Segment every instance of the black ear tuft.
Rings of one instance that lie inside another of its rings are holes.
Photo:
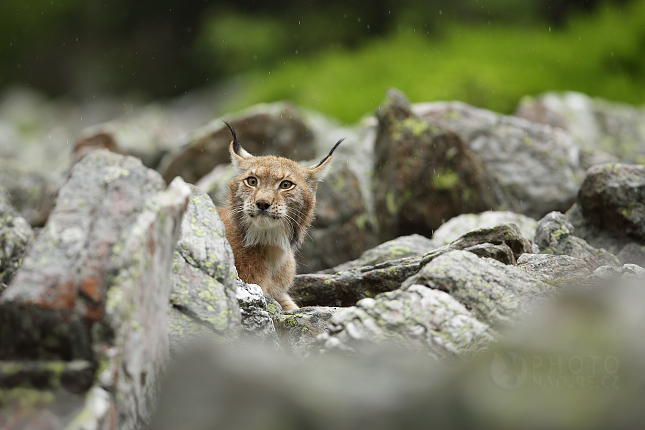
[[[315,168],[314,169],[321,166],[323,164],[331,157],[333,153],[337,148],[345,139],[346,138],[342,138],[336,143],[330,151],[328,155],[324,158],[316,165],[311,168]]]
[[[242,156],[241,152],[242,148],[237,139],[236,133],[232,126],[228,123],[222,119],[222,120],[226,126],[227,126],[231,133],[233,137],[233,149],[236,154]]]

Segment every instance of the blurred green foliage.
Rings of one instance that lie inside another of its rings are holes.
[[[522,96],[552,90],[576,90],[595,96],[637,104],[642,104],[645,98],[645,0],[637,0],[624,8],[604,6],[593,16],[574,16],[561,29],[547,24],[522,25],[477,23],[468,25],[448,19],[431,32],[405,22],[399,23],[398,28],[386,37],[371,40],[357,48],[332,48],[310,57],[291,56],[280,65],[266,69],[253,70],[245,75],[244,93],[232,107],[238,108],[256,103],[287,99],[299,105],[326,113],[347,122],[352,122],[371,112],[379,105],[388,87],[400,88],[413,102],[440,100],[461,100],[474,105],[508,113],[512,111]]]
[[[645,99],[645,0],[351,0],[274,0],[266,3],[253,0],[147,0],[132,2],[125,0],[1,0],[0,9],[0,87],[16,83],[32,85],[53,95],[70,94],[83,98],[108,93],[137,92],[151,98],[174,96],[198,87],[219,82],[225,86],[233,76],[240,92],[225,109],[237,109],[256,103],[286,99],[350,122],[377,108],[387,87],[398,87],[414,101],[457,100],[508,113],[522,96],[550,90],[578,90],[592,95],[639,104]]]

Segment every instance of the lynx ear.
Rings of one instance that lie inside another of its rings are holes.
[[[331,150],[327,156],[316,165],[307,168],[307,170],[310,180],[317,182],[322,181],[326,175],[329,169],[330,165],[331,158],[333,153],[336,149],[345,139],[343,138],[338,141]]]
[[[233,140],[229,146],[229,151],[231,155],[231,160],[233,165],[236,170],[240,169],[240,165],[243,160],[253,158],[253,156],[243,149],[239,143],[237,139],[236,133],[232,126],[227,122],[222,120],[228,128],[233,136]]]

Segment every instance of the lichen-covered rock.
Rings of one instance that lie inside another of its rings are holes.
[[[250,339],[255,343],[263,344],[271,346],[275,350],[282,350],[275,327],[274,318],[278,317],[282,312],[282,308],[278,302],[264,295],[262,289],[258,285],[252,284],[247,284],[238,279],[236,293],[241,315],[242,341]]]
[[[237,274],[234,264],[233,252],[225,237],[224,226],[210,197],[197,187],[191,186],[191,195],[187,210],[181,224],[181,233],[174,252],[171,278],[172,290],[170,297],[170,331],[171,347],[173,354],[192,338],[208,334],[222,341],[226,341],[236,338],[240,331],[240,313],[236,296],[236,282]]]
[[[533,250],[531,244],[527,239],[523,237],[519,227],[513,223],[506,223],[487,228],[481,228],[469,231],[457,239],[450,243],[449,248],[452,250],[467,250],[472,247],[483,244],[502,245],[509,248],[514,258],[509,264],[514,264],[516,259],[525,253],[529,253]]]
[[[5,197],[4,191],[0,187],[0,285],[4,284],[6,286],[10,281],[22,263],[22,258],[28,245],[34,236],[33,230],[24,218],[17,216]],[[0,286],[0,295],[4,288]]]
[[[234,127],[241,142],[246,150],[257,155],[271,155],[284,156],[298,161],[313,159],[315,155],[314,136],[303,121],[302,116],[294,106],[283,103],[278,103],[271,105],[259,105],[227,121]],[[228,163],[230,159],[228,147],[232,139],[229,130],[219,118],[194,131],[188,144],[162,162],[159,168],[167,182],[180,175],[189,183],[195,183],[218,165]]]
[[[409,103],[402,94],[390,89],[385,101],[376,113],[379,123],[378,133],[375,143],[375,161],[373,181],[376,215],[380,226],[381,240],[388,240],[402,235],[418,233],[429,237],[444,221],[460,214],[478,212],[493,208],[499,208],[503,200],[500,194],[502,190],[493,179],[482,158],[467,146],[463,139],[450,130],[438,127],[413,113]]]
[[[569,285],[583,285],[589,283],[588,278],[592,274],[587,263],[581,259],[566,255],[533,254],[525,253],[517,261],[517,267],[534,277],[550,285],[557,287],[561,287]]]
[[[433,260],[422,268],[419,273],[406,280],[402,285],[402,289],[418,284],[446,292],[472,312],[475,318],[493,327],[509,323],[527,312],[536,304],[552,294],[556,290],[551,286],[514,266],[508,266],[491,259],[479,258],[470,252],[460,251],[452,251]]]
[[[168,357],[168,334],[165,320],[170,287],[170,273],[173,249],[179,232],[180,219],[187,205],[191,189],[179,178],[167,188],[159,174],[142,166],[140,160],[97,150],[74,166],[67,182],[60,191],[56,205],[45,228],[30,248],[19,271],[0,300],[0,358],[6,360],[70,361],[85,360],[95,366],[97,388],[108,393],[108,406],[98,411],[88,405],[77,417],[81,421],[94,422],[111,419],[106,414],[117,413],[120,425],[125,428],[135,428],[147,422],[154,404],[158,378]]]
[[[356,306],[341,310],[331,320],[329,329],[318,338],[316,346],[323,352],[338,350],[349,352],[357,352],[366,343],[386,343],[426,352],[435,357],[441,358],[465,356],[475,354],[486,348],[493,339],[493,334],[488,325],[476,320],[466,308],[445,292],[427,288],[421,285],[410,285],[403,289],[382,294],[375,299],[364,299],[358,302]]]
[[[534,239],[535,229],[537,224],[536,220],[521,214],[505,211],[487,211],[477,214],[465,214],[459,215],[449,220],[440,226],[433,234],[432,239],[440,246],[450,243],[469,231],[480,228],[487,228],[506,223],[513,223],[517,225],[525,238],[531,241]]]
[[[39,227],[44,225],[54,205],[54,198],[59,187],[62,183],[62,177],[53,175],[48,177],[39,172],[26,170],[12,161],[0,159],[0,188],[5,189],[8,202],[20,216],[24,218],[31,226]]]
[[[573,235],[575,230],[572,224],[568,222],[565,216],[559,212],[551,212],[539,221],[537,227],[535,240],[542,254],[568,255],[585,261],[589,269],[593,270],[600,266],[607,265],[619,266],[620,262],[615,256],[603,249],[597,249],[588,244],[585,240]]]
[[[630,239],[645,245],[645,166],[618,164],[605,164],[596,166],[590,168],[578,194],[578,201],[584,218],[597,228],[608,232],[617,238]]]
[[[319,184],[316,194],[316,217],[308,233],[311,240],[306,240],[298,253],[299,272],[310,273],[325,269],[356,258],[365,250],[377,245],[375,223],[369,215],[368,204],[362,192],[358,176],[342,157],[342,154],[335,154],[330,170],[324,181]]]
[[[645,111],[641,108],[622,103],[612,102],[598,98],[593,98],[579,92],[565,92],[561,93],[549,92],[535,97],[524,97],[517,108],[515,115],[530,120],[562,128],[573,137],[580,147],[588,151],[601,151],[615,155],[622,161],[642,163],[645,158]]]
[[[457,102],[438,102],[415,105],[412,111],[428,122],[430,126],[455,133],[483,162],[487,174],[491,176],[494,186],[493,190],[503,190],[495,193],[499,198],[497,205],[491,205],[483,210],[505,210],[523,214],[538,219],[553,210],[566,211],[574,201],[579,186],[584,176],[584,169],[580,161],[580,149],[570,136],[562,130],[511,116],[505,116]]]
[[[433,240],[420,235],[414,234],[407,236],[403,236],[383,243],[362,253],[359,258],[319,272],[324,273],[331,274],[367,266],[373,266],[387,261],[400,259],[410,257],[420,256],[438,248]]]
[[[275,321],[278,334],[282,339],[282,344],[297,356],[304,357],[308,355],[317,337],[323,333],[329,327],[330,319],[342,308],[334,307],[317,307],[306,307],[291,311],[285,312],[276,316]]]
[[[348,269],[333,274],[327,273],[318,273],[295,276],[290,291],[292,298],[302,306],[353,306],[359,299],[373,297],[384,292],[398,289],[404,280],[416,273],[428,263],[439,256],[454,250],[463,250],[470,248],[480,256],[496,256],[511,265],[523,252],[533,252],[530,243],[523,237],[516,225],[510,223],[469,232],[450,244],[416,257],[408,257],[376,264],[358,267],[351,263]],[[486,253],[486,249],[476,245],[487,244],[499,245],[494,252]],[[508,247],[508,251],[503,248]]]
[[[496,260],[504,264],[511,265],[517,264],[515,256],[509,246],[505,244],[496,245],[489,243],[484,243],[464,248],[464,250],[472,253],[481,258],[484,257]]]
[[[216,350],[201,350],[181,359],[171,371],[164,386],[157,414],[150,428],[156,430],[223,428],[230,430],[266,429],[270,425],[281,428],[406,430],[482,428],[506,430],[530,427],[556,429],[582,428],[598,430],[609,428],[629,429],[641,428],[645,418],[643,384],[644,380],[645,340],[643,336],[645,291],[640,283],[627,288],[609,281],[603,288],[573,288],[564,290],[525,320],[489,345],[490,350],[464,362],[454,359],[449,367],[424,355],[398,349],[378,348],[361,350],[354,356],[335,354],[313,355],[304,360],[273,353],[266,348],[238,350],[217,346]]]

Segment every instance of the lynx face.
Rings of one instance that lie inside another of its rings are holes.
[[[279,247],[286,250],[296,247],[303,241],[305,233],[313,218],[318,177],[293,161],[285,158],[269,156],[256,157],[251,156],[238,161],[236,167],[239,173],[229,184],[229,194],[234,215],[242,228],[245,246],[266,245]]]
[[[338,141],[327,156],[315,166],[304,167],[292,160],[273,156],[254,156],[245,151],[238,142],[235,132],[231,126],[226,123],[234,138],[229,148],[233,165],[239,174],[228,183],[229,191],[227,204],[239,230],[245,247],[262,246],[275,246],[289,252],[301,244],[314,216],[315,196],[318,182],[322,180],[326,174],[332,154],[342,141]]]

